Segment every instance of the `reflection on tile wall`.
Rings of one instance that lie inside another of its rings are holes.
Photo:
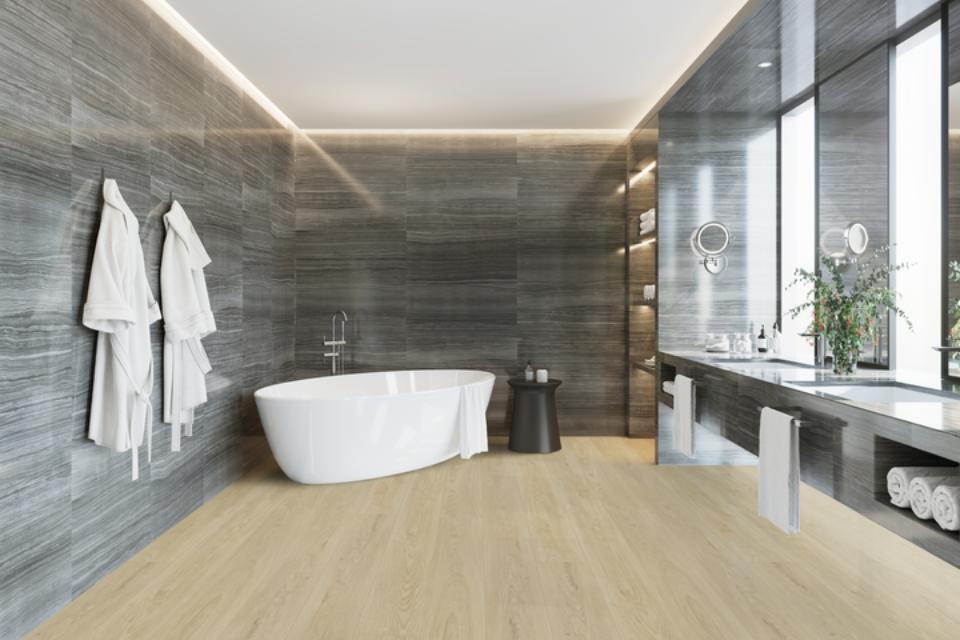
[[[330,334],[330,315],[340,307],[350,314],[346,367],[351,371],[455,367],[486,369],[499,376],[489,414],[491,431],[503,431],[508,424],[509,396],[505,381],[530,360],[564,381],[557,394],[561,428],[565,434],[621,434],[625,433],[623,203],[617,188],[622,184],[625,162],[624,136],[620,133],[528,133],[314,134],[297,149],[297,375],[325,375],[331,367],[323,357],[322,336]]]
[[[777,156],[776,121],[773,117],[729,114],[661,113],[658,153],[659,283],[658,333],[660,349],[688,349],[703,344],[707,332],[725,333],[746,332],[754,321],[757,332],[764,323],[769,331],[777,313]],[[716,219],[726,225],[731,233],[727,270],[717,276],[707,273],[690,247],[690,237],[700,224]]]
[[[0,318],[0,636],[17,638],[215,494],[265,452],[249,396],[255,387],[293,375],[293,153],[291,137],[138,0],[38,0],[0,4],[0,66],[5,70],[0,89],[0,271],[4,294]],[[101,169],[118,181],[125,198],[141,221],[141,235],[153,291],[159,294],[158,271],[163,232],[162,217],[171,190],[185,206],[213,259],[206,276],[219,331],[204,341],[215,370],[209,379],[210,401],[200,413],[196,434],[178,455],[169,453],[169,431],[160,424],[161,328],[153,325],[154,360],[158,370],[154,392],[154,462],[148,467],[142,451],[142,480],[131,483],[129,454],[113,454],[85,439],[95,334],[79,324],[99,218]]]

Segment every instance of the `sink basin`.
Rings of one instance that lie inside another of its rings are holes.
[[[749,358],[745,357],[741,358],[734,357],[724,358],[713,357],[708,359],[712,362],[725,365],[741,366],[745,368],[752,367],[794,367],[811,368],[811,365],[779,358]]]
[[[812,391],[839,398],[857,402],[880,404],[907,403],[935,403],[939,404],[960,402],[960,396],[954,394],[896,383],[844,384],[835,384],[813,383],[804,381],[788,382],[792,385],[801,386]]]

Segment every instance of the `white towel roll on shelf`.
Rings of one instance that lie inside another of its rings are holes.
[[[917,477],[930,476],[943,476],[948,474],[950,468],[937,467],[905,466],[891,468],[887,474],[887,489],[893,505],[902,508],[910,508],[910,500],[909,487],[912,480]]]
[[[933,518],[933,493],[938,486],[960,486],[960,476],[955,475],[927,476],[916,477],[911,480],[909,488],[910,504],[911,509],[918,518],[928,520]]]
[[[960,531],[960,486],[940,485],[934,491],[932,499],[933,505],[933,515],[934,519],[941,528],[948,531]]]

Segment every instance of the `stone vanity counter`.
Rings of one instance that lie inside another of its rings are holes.
[[[960,535],[942,531],[935,523],[917,520],[910,511],[891,506],[886,491],[886,472],[895,465],[960,465],[960,396],[952,397],[953,385],[888,371],[862,370],[853,376],[837,377],[829,370],[786,363],[772,358],[743,363],[743,356],[726,356],[696,352],[674,351],[658,353],[658,388],[679,373],[696,380],[697,422],[754,454],[758,453],[759,415],[763,406],[799,411],[808,425],[800,430],[801,480],[960,568]],[[809,385],[874,385],[898,383],[908,396],[920,389],[931,394],[924,402],[850,400],[832,394],[838,389],[817,389]],[[669,402],[669,397],[659,393],[661,400]]]
[[[851,376],[837,376],[829,369],[785,362],[777,356],[751,358],[752,362],[744,362],[744,355],[707,354],[701,351],[670,351],[661,353],[661,362],[676,361],[710,367],[771,384],[785,387],[811,396],[823,398],[877,414],[960,437],[960,384],[944,382],[939,378],[886,370],[861,369]],[[851,400],[814,387],[818,385],[877,385],[894,384],[905,385],[918,392],[924,392],[941,397],[942,401],[924,402],[871,402]]]

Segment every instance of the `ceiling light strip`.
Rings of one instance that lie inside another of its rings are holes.
[[[218,68],[242,90],[246,93],[285,128],[292,131],[299,130],[292,120],[264,94],[179,13],[164,0],[144,0],[145,4],[191,44]]]

